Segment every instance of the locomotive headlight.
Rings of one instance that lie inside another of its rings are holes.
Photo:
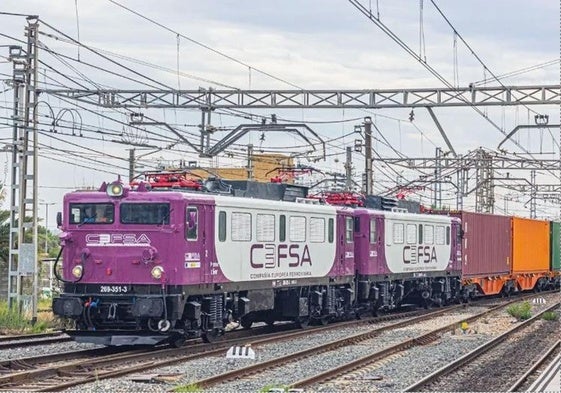
[[[151,272],[151,276],[155,279],[160,279],[162,276],[164,272],[164,271],[163,267],[159,266],[156,266],[152,268]]]
[[[123,185],[119,183],[113,183],[109,185],[107,189],[107,195],[111,197],[118,197],[123,195],[123,190],[124,192]]]
[[[81,278],[83,273],[83,266],[81,265],[77,265],[73,267],[72,271],[72,275],[77,278]]]

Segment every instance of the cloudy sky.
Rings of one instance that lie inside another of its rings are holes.
[[[378,89],[444,87],[438,80],[346,0],[274,1],[197,1],[161,0],[157,2],[86,0],[2,0],[1,12],[39,15],[42,21],[40,39],[43,47],[58,54],[41,51],[40,81],[45,87],[72,86],[148,89],[146,84],[188,89],[228,87],[246,89]],[[459,34],[494,75],[516,74],[500,80],[505,85],[544,85],[559,84],[560,29],[559,2],[555,0],[470,0],[466,1],[434,0]],[[49,125],[47,105],[42,110],[44,115],[40,167],[40,198],[59,204],[65,191],[78,187],[95,185],[116,177],[112,173],[127,175],[128,145],[109,142],[114,134],[124,133],[120,141],[136,140],[160,147],[167,146],[174,136],[161,128],[139,133],[126,128],[127,115],[123,112],[85,108],[47,96],[41,99],[49,104],[56,116],[66,109],[57,134],[48,135]],[[300,162],[323,170],[343,172],[344,148],[354,143],[353,127],[365,116],[373,116],[381,132],[374,147],[383,157],[395,157],[397,153],[418,157],[433,157],[436,146],[445,148],[445,144],[426,111],[417,109],[413,124],[408,119],[410,108],[365,111],[351,110],[243,110],[248,114],[268,116],[272,113],[283,119],[306,122],[328,143],[330,156],[324,161]],[[390,30],[453,85],[464,86],[479,82],[491,76],[458,37],[455,46],[453,31],[429,0],[362,0],[362,6],[371,9]],[[471,108],[434,108],[457,153],[463,154],[480,146],[494,149],[504,136]],[[212,163],[243,165],[244,144],[252,143],[265,151],[300,151],[308,149],[302,140],[294,136],[267,135],[263,142],[256,133],[249,135],[232,148],[230,157],[221,157]],[[24,39],[25,18],[0,14],[0,80],[10,79],[12,65],[6,61],[7,46]],[[187,137],[196,139],[200,112],[169,109],[164,111],[146,111],[146,115],[174,126]],[[525,107],[485,109],[486,114],[507,133],[518,125],[533,124],[534,113]],[[558,131],[520,132],[517,139],[527,150],[549,159],[546,153],[557,151]],[[196,157],[183,143],[166,150],[146,156],[145,165],[154,165],[156,160],[197,160],[205,166],[212,162]],[[0,118],[3,144],[9,143],[12,90],[0,94]],[[213,125],[227,129],[250,120],[226,114],[213,116]],[[389,187],[397,175],[383,167],[376,169],[377,191]],[[83,137],[72,136],[70,108],[82,115]],[[559,122],[559,108],[555,106],[534,106],[530,110],[550,115],[551,122]],[[97,54],[71,43],[64,34],[96,50]],[[4,180],[9,182],[8,155],[3,154]],[[356,174],[360,178],[362,156],[354,155]],[[420,174],[404,172],[403,176],[410,179]],[[510,151],[521,151],[514,144],[506,145]],[[0,91],[10,88],[3,82]],[[515,72],[528,68],[536,68],[527,72]],[[85,66],[84,61],[101,69]],[[102,59],[99,52],[113,61]],[[93,131],[97,127],[106,134]]]

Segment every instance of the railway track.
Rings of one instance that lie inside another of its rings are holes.
[[[186,346],[178,349],[164,348],[147,348],[131,350],[120,348],[105,348],[31,358],[0,362],[0,374],[0,389],[7,390],[51,391],[63,389],[95,381],[134,373],[187,361],[213,356],[223,356],[229,346],[246,343],[249,337],[253,347],[296,338],[325,331],[364,325],[369,329],[368,325],[399,319],[403,320],[384,330],[412,323],[416,320],[451,311],[456,308],[470,307],[465,305],[458,305],[453,307],[439,309],[435,311],[419,310],[339,323],[325,326],[311,327],[305,330],[299,329],[287,332],[286,330],[295,328],[289,324],[278,324],[273,327],[259,327],[248,330],[237,330],[229,333],[222,339],[212,344],[200,344],[195,340],[188,342]],[[262,338],[254,339],[257,333],[266,335]],[[479,307],[484,304],[474,304]],[[492,304],[493,300],[486,302]]]
[[[531,330],[533,326],[541,321],[541,317],[545,312],[557,309],[561,303],[557,302],[529,319],[521,323],[490,341],[461,357],[455,361],[439,369],[417,382],[407,387],[404,391],[457,391],[468,385],[470,390],[481,391],[478,385],[484,382],[486,391],[505,391],[505,386],[509,387],[513,378],[524,372],[525,365],[534,361],[532,348],[527,342],[516,352],[516,341],[531,334],[538,336],[536,340],[532,340],[532,345],[537,345],[541,341],[546,341],[548,335],[540,331],[535,332]],[[557,325],[553,332],[549,332],[550,337],[558,331]],[[497,362],[497,358],[501,358],[506,367]],[[506,353],[510,361],[504,362]],[[554,335],[555,341],[559,335]],[[504,348],[495,348],[500,346]],[[493,353],[489,352],[494,349]]]
[[[353,321],[348,321],[332,325],[314,327],[304,330],[299,329],[287,332],[288,324],[277,326],[280,331],[271,333],[271,327],[266,327],[235,331],[223,339],[211,344],[203,344],[192,342],[181,348],[165,348],[159,349],[149,348],[121,351],[117,348],[104,348],[32,358],[19,359],[10,361],[0,362],[0,367],[5,368],[4,375],[0,375],[0,390],[52,391],[60,390],[103,379],[141,372],[145,370],[171,365],[180,362],[193,360],[209,356],[223,355],[229,347],[255,336],[259,330],[266,337],[250,340],[254,347],[283,340],[288,340],[314,333],[360,324],[373,324],[394,319],[413,318],[417,315],[426,313],[426,311],[412,311]]]
[[[21,335],[5,336],[0,336],[0,350],[21,347],[59,343],[71,341],[73,339],[60,331],[54,332]]]
[[[192,385],[198,388],[208,388],[221,383],[226,383],[233,380],[239,380],[243,378],[250,378],[254,375],[268,369],[279,367],[290,362],[296,362],[308,357],[314,356],[351,345],[355,345],[374,338],[382,333],[407,326],[417,323],[465,308],[462,304],[446,308],[440,309],[405,321],[401,321],[382,327],[374,327],[369,331],[327,343],[266,361],[257,363],[243,368],[231,371],[208,378],[192,382]],[[401,344],[400,350],[435,339],[435,331],[430,335],[409,340]],[[295,388],[307,386],[315,382],[311,379],[308,381],[303,381],[291,385],[288,387]],[[438,330],[438,332],[450,330],[450,328],[457,325],[457,321],[452,324]],[[497,306],[477,316],[492,312],[505,306]],[[381,356],[385,356],[392,351],[384,351],[377,353]]]
[[[259,381],[266,381],[276,382],[288,388],[302,388],[312,386],[312,390],[317,388],[314,384],[330,380],[394,354],[399,354],[412,347],[425,345],[437,340],[444,334],[458,327],[459,323],[465,321],[470,322],[508,306],[509,305],[522,299],[518,298],[494,307],[470,317],[460,316],[450,324],[442,325],[426,334],[419,335],[373,353],[366,357],[350,361],[321,373],[292,383],[279,382],[278,379],[286,381],[286,375],[290,375],[306,373],[300,371],[308,369],[313,364],[324,364],[326,358],[335,360],[326,363],[341,363],[339,358],[343,357],[352,358],[355,346],[370,347],[375,347],[378,340],[371,340],[385,331],[393,331],[399,328],[415,328],[414,324],[436,317],[441,314],[453,312],[455,307],[447,308],[435,313],[395,324],[324,344],[284,356],[277,356],[267,361],[258,363],[241,369],[230,371],[204,379],[190,381],[188,385],[201,389],[210,388],[221,390],[231,389],[236,390],[253,390],[261,388],[254,385],[259,382],[254,375],[259,374]],[[341,390],[337,386],[334,390]],[[351,353],[351,357],[345,354]]]
[[[537,374],[540,369],[541,369],[550,362],[554,360],[556,353],[558,359],[561,347],[561,340],[557,340],[548,350],[546,350],[542,357],[530,366],[523,375],[506,390],[506,392],[526,391],[530,390],[524,388],[528,383],[533,375]],[[541,391],[545,389],[532,389],[529,391]],[[557,361],[559,362],[559,358]]]

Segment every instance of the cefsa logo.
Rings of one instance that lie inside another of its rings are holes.
[[[123,234],[116,233],[112,234],[86,234],[86,245],[92,247],[114,246],[121,247],[139,247],[146,246],[151,244],[151,240],[144,234],[136,235],[138,234]]]
[[[405,246],[403,249],[403,262],[406,264],[429,263],[437,263],[436,250],[434,246]]]
[[[305,264],[312,265],[312,262],[307,244],[302,248],[297,244],[288,245],[284,244],[274,245],[276,244],[252,244],[250,251],[250,263],[252,268],[259,269],[261,268],[272,269],[279,267],[288,267],[293,268],[302,266]]]

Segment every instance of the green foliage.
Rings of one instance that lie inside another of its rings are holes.
[[[31,328],[31,332],[34,333],[41,333],[46,331],[49,327],[49,322],[47,321],[37,321]]]
[[[195,384],[188,384],[186,385],[181,385],[174,388],[173,391],[176,392],[182,393],[187,392],[199,392],[203,390]]]
[[[29,321],[24,315],[22,315],[16,310],[14,308],[10,309],[6,301],[0,301],[0,326],[3,331],[11,332],[21,332],[30,326]]]
[[[271,385],[266,385],[258,391],[260,392],[258,393],[266,393],[273,389],[282,389],[285,391],[289,390],[288,389],[288,387],[284,385],[279,385],[269,384]]]
[[[555,321],[559,319],[559,314],[553,311],[546,311],[542,316],[543,319],[549,321]]]
[[[530,318],[531,316],[531,307],[532,307],[530,303],[526,301],[522,303],[518,303],[511,305],[507,308],[507,313],[512,316],[518,319],[519,320],[525,320]]]

